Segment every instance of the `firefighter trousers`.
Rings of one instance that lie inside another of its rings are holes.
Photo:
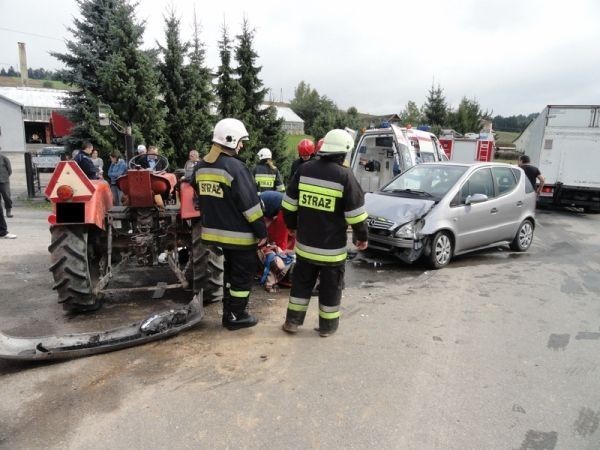
[[[320,277],[319,296],[319,331],[335,331],[338,327],[339,322],[341,297],[344,279],[345,265],[327,266],[316,265],[299,258],[294,266],[292,284],[286,317],[287,322],[298,325],[302,325],[304,321],[310,300],[311,295],[318,277]]]
[[[223,248],[224,260],[224,280],[225,286],[223,304],[224,311],[230,311],[238,314],[242,312],[246,309],[249,299],[251,289],[257,269],[257,258],[256,249],[245,250],[235,250]]]

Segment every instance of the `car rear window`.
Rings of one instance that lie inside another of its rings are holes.
[[[493,167],[492,172],[498,191],[498,196],[511,191],[516,187],[517,181],[512,170],[508,167]]]

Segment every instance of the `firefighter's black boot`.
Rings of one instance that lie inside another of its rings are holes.
[[[319,327],[315,329],[321,337],[327,337],[333,334],[337,331],[339,323],[339,317],[334,319],[326,319],[319,316]]]
[[[235,330],[243,328],[253,327],[258,323],[258,319],[254,316],[248,313],[247,309],[248,299],[240,299],[224,298],[223,303],[223,314],[222,325],[229,330]]]

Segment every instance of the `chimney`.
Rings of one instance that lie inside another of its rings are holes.
[[[22,84],[23,86],[27,86],[28,82],[28,70],[26,58],[26,52],[25,43],[21,42],[18,42],[20,69]]]

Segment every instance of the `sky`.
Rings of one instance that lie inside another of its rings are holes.
[[[600,104],[600,3],[596,0],[495,0],[459,0],[455,1],[433,0],[384,2],[303,0],[294,2],[229,0],[223,1],[180,0],[162,1],[138,0],[137,18],[145,22],[144,48],[151,48],[164,41],[164,16],[172,5],[182,22],[182,38],[191,39],[194,8],[201,26],[201,38],[207,48],[207,63],[212,69],[218,66],[217,42],[225,22],[231,35],[238,35],[244,16],[256,31],[255,45],[263,81],[275,100],[290,101],[299,82],[304,81],[344,109],[354,105],[362,113],[384,114],[400,112],[410,100],[422,105],[432,84],[441,86],[449,106],[456,108],[463,97],[477,100],[483,110],[502,116],[540,112],[546,104]],[[17,42],[26,42],[28,67],[53,69],[62,67],[48,52],[66,50],[65,41],[73,38],[68,29],[79,12],[76,0],[0,0],[0,67],[18,66]]]

